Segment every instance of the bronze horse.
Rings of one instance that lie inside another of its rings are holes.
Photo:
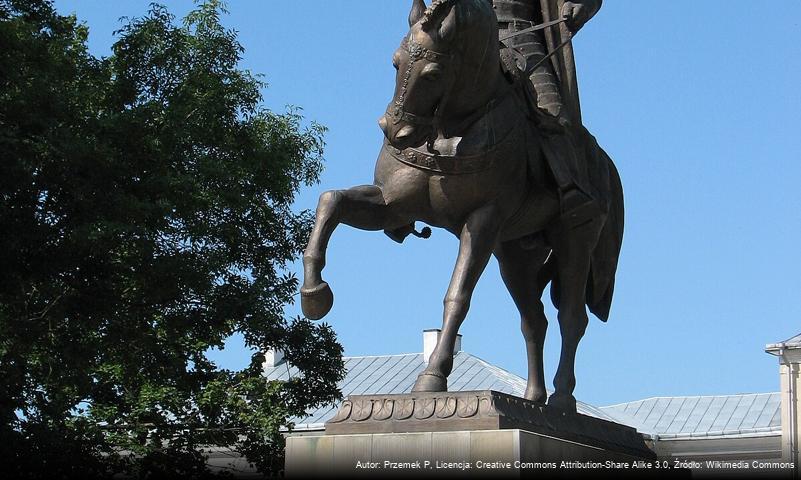
[[[435,0],[428,9],[422,0],[414,0],[409,19],[410,30],[392,59],[398,71],[393,99],[379,123],[387,138],[377,160],[374,184],[324,192],[319,201],[315,223],[304,257],[304,281],[301,290],[302,311],[309,319],[321,319],[333,306],[333,293],[322,277],[327,244],[336,226],[342,223],[364,230],[382,230],[398,242],[414,231],[415,220],[443,228],[460,238],[458,257],[445,297],[442,333],[425,370],[420,374],[412,391],[446,391],[456,336],[468,310],[474,289],[492,254],[498,259],[502,277],[520,313],[528,358],[527,399],[545,404],[546,396],[542,356],[547,324],[541,298],[547,283],[552,283],[552,299],[557,307],[562,341],[561,356],[548,406],[575,412],[575,354],[589,321],[586,306],[603,321],[607,320],[624,223],[622,188],[615,166],[583,127],[575,127],[576,147],[587,165],[594,195],[601,205],[595,215],[578,225],[568,222],[560,212],[559,196],[544,155],[549,149],[548,137],[532,121],[528,102],[500,67],[500,48],[495,14],[488,0]]]

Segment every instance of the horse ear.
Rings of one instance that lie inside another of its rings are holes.
[[[456,16],[457,12],[456,11],[457,9],[452,7],[448,14],[442,22],[439,29],[439,36],[443,41],[448,42],[452,39],[456,32],[456,26],[457,20]]]
[[[420,21],[424,14],[426,7],[424,0],[413,0],[411,9],[408,20],[410,28]]]

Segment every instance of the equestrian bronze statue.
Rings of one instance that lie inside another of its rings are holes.
[[[315,224],[304,257],[304,281],[300,292],[304,316],[320,320],[333,306],[333,293],[322,277],[327,245],[336,226],[342,223],[364,230],[381,230],[398,243],[411,234],[427,238],[431,229],[415,230],[416,221],[447,230],[459,238],[458,258],[444,300],[442,334],[425,370],[419,374],[413,392],[446,391],[457,333],[467,314],[474,289],[492,254],[498,259],[503,280],[519,311],[528,354],[528,380],[525,398],[570,412],[576,409],[574,364],[577,348],[588,324],[587,308],[604,322],[608,319],[623,231],[623,194],[616,167],[581,123],[570,38],[600,8],[600,0],[569,2],[553,0],[435,0],[427,7],[423,0],[414,0],[409,17],[410,29],[392,58],[397,72],[394,96],[379,123],[386,138],[377,160],[373,184],[324,192],[319,199]],[[557,309],[563,347],[551,397],[547,398],[542,359],[547,323],[541,297],[550,282],[552,301]]]

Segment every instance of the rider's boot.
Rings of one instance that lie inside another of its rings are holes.
[[[563,109],[559,109],[552,115],[547,111],[540,109],[539,122],[539,127],[543,129],[548,137],[554,151],[551,155],[545,155],[557,186],[560,200],[560,222],[569,229],[585,224],[600,214],[600,206],[594,198],[578,186],[575,178],[579,169],[579,156],[581,152],[576,151],[571,133],[573,125]]]

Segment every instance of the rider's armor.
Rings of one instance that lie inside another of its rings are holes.
[[[537,106],[543,111],[553,116],[558,116],[562,107],[562,100],[556,75],[550,62],[542,62],[548,53],[546,42],[542,31],[535,31],[513,37],[506,41],[508,46],[512,47],[522,54],[526,65],[518,65],[530,79],[537,94]],[[543,22],[542,13],[538,3],[531,0],[493,0],[494,8],[498,21],[500,37],[515,33]],[[536,69],[533,68],[542,61]]]

